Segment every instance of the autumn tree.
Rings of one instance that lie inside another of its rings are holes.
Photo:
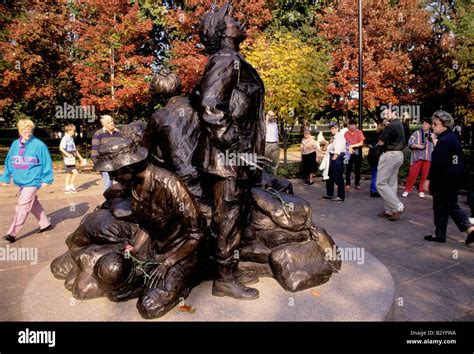
[[[244,53],[249,62],[256,68],[265,84],[265,110],[274,110],[281,122],[283,131],[286,126],[292,127],[298,117],[300,122],[309,121],[319,111],[326,101],[326,88],[329,76],[329,55],[322,51],[318,51],[314,46],[304,43],[289,32],[284,33],[275,33],[269,38],[264,35],[258,36],[252,44],[244,49]],[[286,145],[285,147],[285,160],[286,158]]]
[[[0,46],[1,63],[0,70],[2,88],[0,92],[0,104],[1,116],[8,125],[12,125],[19,114],[33,117],[38,124],[51,123],[55,112],[55,106],[67,101],[74,105],[78,90],[71,69],[71,58],[69,48],[71,43],[68,28],[69,15],[65,0],[57,0],[45,2],[39,0],[17,1],[13,5],[1,4],[2,22],[4,26],[1,31]]]
[[[110,112],[118,116],[138,104],[148,102],[149,98],[147,77],[151,77],[152,70],[151,65],[154,59],[152,55],[146,56],[140,55],[140,46],[145,42],[152,27],[152,21],[140,15],[140,8],[138,3],[130,4],[129,0],[76,0],[73,6],[74,19],[73,26],[75,37],[75,64],[73,69],[75,77],[80,86],[81,105],[94,105],[98,112]],[[138,117],[127,117],[130,119]]]
[[[416,101],[416,88],[411,85],[414,79],[413,67],[409,51],[420,50],[430,35],[429,14],[423,9],[418,1],[401,0],[396,4],[390,6],[387,2],[376,0],[368,0],[364,2],[363,17],[363,49],[364,71],[363,81],[364,91],[364,107],[373,112],[378,105],[389,103],[410,103]],[[358,106],[358,55],[357,8],[351,0],[340,0],[323,11],[320,24],[321,34],[334,46],[332,66],[333,74],[327,89],[331,97],[330,103],[333,108],[344,110],[346,113]]]
[[[170,10],[167,17],[168,29],[171,39],[170,59],[169,63],[180,77],[184,92],[189,92],[194,86],[200,78],[202,74],[207,61],[207,57],[200,43],[199,34],[199,27],[203,16],[211,7],[212,0],[184,0],[186,1],[175,1],[176,8]],[[271,19],[271,15],[267,3],[270,0],[256,0],[252,1],[236,0],[232,4],[234,9],[232,15],[240,21],[245,24],[248,35],[247,41],[252,42],[253,38],[259,33]],[[217,2],[218,6],[222,6],[225,1],[221,0]]]

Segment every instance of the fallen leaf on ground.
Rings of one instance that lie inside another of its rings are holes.
[[[189,305],[183,304],[185,305],[180,306],[178,309],[179,311],[184,312],[193,313],[193,315],[196,311],[196,309]]]

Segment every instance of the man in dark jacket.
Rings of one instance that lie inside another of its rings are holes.
[[[199,114],[201,125],[201,137],[195,162],[210,183],[213,202],[213,209],[211,227],[216,238],[215,257],[217,264],[217,273],[212,292],[215,296],[228,296],[239,299],[256,299],[259,295],[257,290],[245,286],[236,280],[235,273],[238,263],[238,250],[244,227],[249,224],[250,185],[257,179],[256,169],[257,155],[264,155],[265,141],[265,124],[263,112],[264,85],[257,72],[239,53],[239,45],[246,37],[243,26],[229,15],[231,8],[227,1],[219,11],[215,9],[204,16],[201,32],[201,39],[210,55],[203,77],[193,92],[193,101]]]
[[[453,127],[454,121],[449,113],[440,110],[434,113],[432,120],[433,131],[437,136],[437,141],[432,154],[432,160],[428,177],[426,182],[425,189],[429,189],[433,197],[433,204],[435,231],[435,236],[431,235],[425,236],[425,240],[438,242],[442,243],[446,243],[446,233],[449,216],[453,219],[460,231],[466,231],[468,235],[466,240],[466,244],[474,243],[474,226],[470,224],[468,217],[464,211],[458,206],[457,201],[458,193],[462,183],[464,172],[464,164],[462,147],[458,139],[451,129]]]

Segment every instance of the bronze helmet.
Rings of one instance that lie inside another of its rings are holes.
[[[145,160],[148,156],[148,151],[146,148],[135,143],[132,138],[116,137],[99,147],[98,154],[98,158],[94,166],[97,171],[108,172],[116,171],[123,167],[131,165]]]

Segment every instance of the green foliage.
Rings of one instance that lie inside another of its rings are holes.
[[[447,53],[448,59],[444,68],[445,78],[445,84],[448,89],[452,90],[453,94],[451,98],[454,102],[455,110],[454,112],[456,116],[464,118],[466,125],[470,122],[474,121],[474,111],[470,105],[474,97],[474,68],[473,64],[474,52],[474,4],[468,0],[459,0],[455,6],[456,16],[446,21],[447,26],[453,35],[454,39],[454,43]]]
[[[303,42],[316,46],[318,48],[328,48],[327,43],[322,37],[317,35],[317,18],[316,14],[318,10],[327,6],[330,1],[298,0],[277,0],[272,11],[272,21],[265,31],[269,37],[276,33],[284,33],[289,32],[298,38]]]
[[[282,178],[291,179],[300,178],[300,173],[301,163],[289,163],[285,165],[281,164],[280,165],[278,169],[278,176]]]
[[[275,111],[278,117],[290,125],[294,124],[296,118],[303,119],[308,119],[314,116],[326,102],[326,87],[329,76],[329,57],[325,52],[317,50],[314,46],[304,43],[292,33],[283,33],[277,32],[270,38],[264,35],[257,37],[251,47],[245,48],[244,52],[249,62],[257,69],[265,84],[266,96],[266,109]]]
[[[133,0],[129,3],[133,4],[137,2],[139,6],[140,10],[141,19],[143,20],[147,19],[151,19],[155,25],[161,26],[165,26],[165,18],[167,11],[165,7],[160,2],[149,0]]]

